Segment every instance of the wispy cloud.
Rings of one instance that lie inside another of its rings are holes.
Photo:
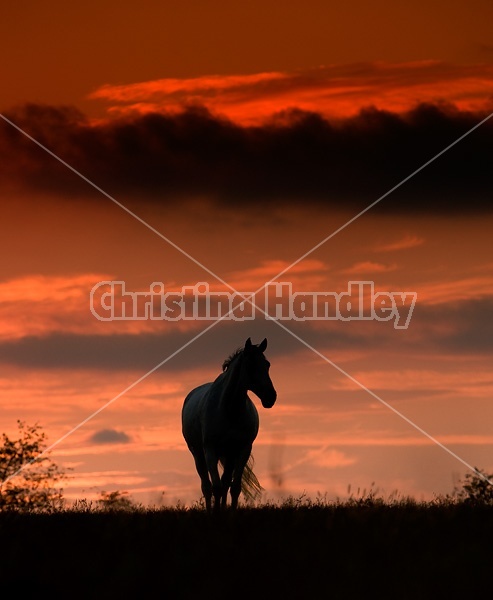
[[[19,340],[23,338],[40,338],[55,334],[72,335],[112,335],[149,333],[156,332],[157,326],[155,321],[147,320],[132,320],[118,321],[116,327],[99,321],[90,311],[90,292],[101,281],[113,281],[115,277],[107,274],[89,273],[77,275],[55,276],[39,275],[15,278],[0,283],[0,296],[2,300],[0,307],[0,340]],[[196,328],[200,325],[189,320],[175,324],[175,328],[183,331]],[[149,292],[149,287],[140,289],[126,289],[130,292]]]
[[[89,311],[89,292],[94,283],[101,279],[101,274],[89,273],[62,277],[58,276],[35,275],[6,280],[0,283],[0,296],[2,300],[0,307],[0,339],[17,339],[27,336],[42,336],[58,331],[77,333],[87,332],[94,324]]]
[[[411,248],[416,247],[421,245],[425,242],[424,238],[414,235],[408,234],[403,237],[397,240],[376,245],[373,249],[376,252],[392,252]]]
[[[365,384],[368,388],[375,391],[382,390],[401,393],[407,391],[413,391],[417,397],[434,393],[438,393],[452,397],[487,399],[491,397],[493,390],[493,376],[489,371],[475,370],[473,379],[471,376],[471,371],[457,368],[453,372],[421,369],[407,369],[360,371],[354,373],[354,377]],[[343,379],[333,384],[334,389],[348,390],[355,388],[355,384],[348,379]]]
[[[306,461],[314,464],[320,467],[327,468],[331,468],[343,467],[354,464],[358,462],[355,456],[351,457],[339,450],[338,450],[324,446],[320,449],[312,450],[308,452],[304,458]]]
[[[348,268],[342,270],[343,273],[353,275],[359,275],[363,276],[367,274],[383,273],[396,270],[398,268],[396,264],[389,264],[379,263],[372,261],[363,261],[355,264]]]
[[[269,72],[246,75],[215,75],[184,79],[162,79],[125,85],[104,85],[90,94],[90,98],[108,101],[111,113],[144,113],[181,110],[185,105],[199,104],[238,122],[247,123],[258,122],[277,113],[294,108],[330,115],[346,116],[355,114],[363,106],[371,105],[393,111],[405,111],[420,102],[450,101],[463,109],[482,109],[493,93],[493,67],[486,65],[455,65],[429,60],[394,64],[381,62],[355,64],[342,66],[331,65],[303,71],[287,72]]]
[[[228,275],[228,280],[233,287],[240,291],[254,291],[269,281],[274,278],[291,264],[289,261],[279,259],[275,260],[263,260],[258,266],[232,272]],[[315,290],[319,289],[322,283],[326,282],[328,274],[332,268],[323,261],[316,259],[307,259],[293,266],[280,280],[291,282],[295,290],[306,289]]]
[[[445,303],[455,303],[467,300],[476,300],[493,297],[493,276],[487,274],[473,277],[467,277],[459,279],[445,279],[440,281],[425,283],[418,286],[419,303],[424,304],[433,305]]]

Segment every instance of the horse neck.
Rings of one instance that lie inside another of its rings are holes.
[[[228,368],[225,374],[223,390],[221,396],[221,403],[230,410],[240,410],[244,407],[247,396],[247,387],[245,379],[242,358],[238,357]]]

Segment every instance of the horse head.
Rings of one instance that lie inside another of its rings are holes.
[[[243,354],[245,363],[247,382],[247,388],[258,396],[264,408],[271,408],[274,404],[277,398],[277,394],[269,375],[270,362],[264,357],[264,352],[267,346],[267,339],[265,338],[259,345],[252,344],[250,337],[246,341]]]

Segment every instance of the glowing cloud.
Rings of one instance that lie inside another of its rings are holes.
[[[419,102],[448,101],[465,110],[484,108],[493,94],[493,67],[486,65],[453,65],[437,61],[428,60],[394,64],[381,62],[355,64],[343,66],[330,65],[298,72],[269,72],[246,75],[215,75],[184,79],[163,79],[126,85],[104,85],[90,94],[91,99],[105,100],[110,103],[110,112],[123,113],[175,112],[187,105],[202,105],[237,122],[254,123],[295,107],[304,111],[312,111],[333,116],[347,116],[356,114],[361,107],[370,105],[399,112],[408,110]]]

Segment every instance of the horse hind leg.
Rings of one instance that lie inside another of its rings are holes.
[[[234,463],[230,460],[226,459],[222,462],[224,469],[221,479],[222,490],[221,505],[221,509],[226,509],[227,505],[227,500],[228,492],[230,488],[232,481],[234,467]]]
[[[216,514],[220,509],[222,493],[222,483],[219,475],[218,464],[219,458],[216,452],[208,448],[205,452],[205,460],[207,467],[207,469],[210,474],[212,485],[212,494],[214,497],[214,504],[213,509]]]
[[[212,486],[209,475],[206,462],[204,453],[202,452],[197,455],[193,454],[197,471],[201,480],[201,489],[205,500],[207,512],[211,512]]]

